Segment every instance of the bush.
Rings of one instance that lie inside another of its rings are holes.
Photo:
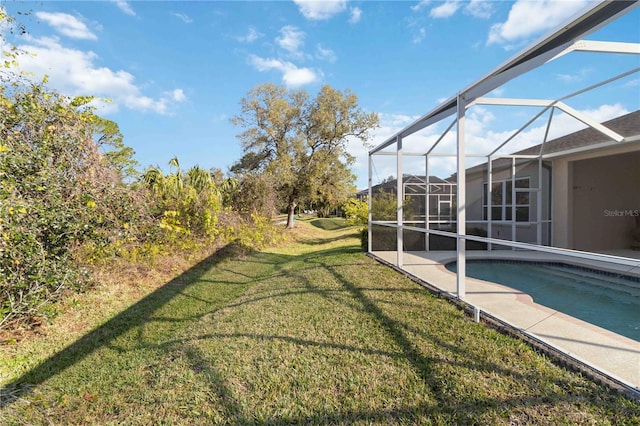
[[[351,198],[343,205],[343,209],[348,222],[351,225],[367,225],[368,221],[368,202],[362,201],[352,198]]]
[[[273,208],[273,183],[257,177],[242,188],[231,178],[216,187],[211,173],[195,166],[183,174],[176,157],[169,163],[176,171],[166,176],[157,168],[148,169],[140,181],[129,185],[123,181],[137,175],[132,149],[124,145],[117,124],[96,116],[90,104],[93,99],[89,97],[66,97],[29,81],[10,69],[16,62],[8,59],[0,67],[0,220],[0,329],[24,320],[55,315],[55,303],[66,291],[79,291],[91,284],[90,269],[117,257],[136,262],[153,262],[156,257],[176,251],[194,251],[218,241],[235,241],[247,248],[261,248],[278,240],[279,235],[268,218]],[[236,226],[220,226],[220,218],[224,204],[231,205],[235,194],[244,192],[240,198],[244,216],[228,211],[228,217],[235,217]],[[0,23],[7,29],[13,24],[0,6]],[[249,214],[256,205],[254,197],[260,197],[260,213]],[[7,58],[18,57],[18,49],[6,49]],[[4,42],[0,31],[0,45]]]
[[[245,249],[258,250],[271,245],[279,243],[283,238],[282,229],[273,225],[272,221],[268,218],[255,213],[247,216],[228,210],[223,213],[220,219],[224,240],[228,242],[232,242],[237,246]]]
[[[0,214],[0,326],[18,315],[39,315],[45,302],[55,299],[65,289],[80,289],[88,283],[88,273],[75,262],[75,256],[83,244],[90,242],[97,246],[108,243],[113,236],[113,230],[120,230],[123,224],[132,221],[139,211],[130,202],[117,174],[107,164],[94,141],[96,117],[87,105],[91,98],[69,98],[46,90],[43,86],[36,84],[25,86],[14,84],[9,96],[5,91],[0,92]]]
[[[368,252],[368,228],[362,228],[360,231],[361,250],[364,252]]]

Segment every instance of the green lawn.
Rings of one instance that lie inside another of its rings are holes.
[[[333,231],[342,229],[348,226],[347,221],[343,218],[334,217],[336,218],[314,218],[309,220],[310,224],[320,229],[329,231]]]
[[[0,424],[484,424],[640,424],[640,405],[554,364],[519,341],[473,322],[455,307],[430,295],[416,284],[359,253],[356,229],[328,223],[298,220],[298,243],[234,259],[211,257],[43,360],[32,344],[11,351],[6,360],[21,376],[4,378]]]

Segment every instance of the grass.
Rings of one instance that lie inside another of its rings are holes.
[[[318,228],[323,230],[330,231],[340,230],[348,227],[347,221],[343,218],[336,217],[332,218],[322,218],[312,219],[308,222],[312,225]]]
[[[473,322],[459,310],[359,252],[356,230],[329,220],[297,220],[295,243],[238,258],[217,255],[204,260],[173,280],[92,327],[67,346],[53,350],[55,338],[41,335],[4,349],[1,365],[11,365],[11,372],[3,371],[0,421],[4,424],[471,424],[639,424],[640,408],[636,403],[560,367],[517,340]]]

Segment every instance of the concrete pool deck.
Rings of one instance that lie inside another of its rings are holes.
[[[466,296],[463,300],[520,331],[599,371],[632,389],[640,396],[640,342],[615,333],[536,303],[529,295],[521,291],[498,284],[466,277]],[[456,294],[456,274],[445,269],[444,264],[455,260],[456,254],[452,251],[432,251],[428,252],[404,252],[402,270],[442,291]],[[563,262],[635,276],[640,276],[640,268],[592,261],[581,261],[575,258],[548,254],[540,252],[510,251],[467,251],[466,259],[512,259],[538,261]],[[397,266],[397,253],[393,251],[377,251],[370,254],[388,263]]]

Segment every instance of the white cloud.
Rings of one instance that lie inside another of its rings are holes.
[[[582,113],[600,123],[601,123],[626,114],[630,112],[622,105],[618,103],[612,105],[610,104],[605,104],[598,107],[594,109],[580,110]],[[563,126],[561,130],[564,130]]]
[[[100,67],[96,63],[99,59],[98,55],[91,51],[83,51],[63,46],[57,38],[38,38],[26,37],[27,44],[18,47],[34,55],[24,55],[19,58],[20,69],[34,73],[36,79],[40,79],[46,74],[49,80],[48,85],[62,93],[70,96],[87,95],[111,99],[112,103],[106,103],[98,100],[93,103],[100,108],[102,113],[116,112],[120,105],[133,110],[148,111],[164,114],[170,113],[170,104],[174,101],[182,101],[187,99],[181,89],[166,93],[157,98],[153,98],[143,94],[140,88],[136,83],[134,75],[124,70],[115,71],[105,67]]]
[[[489,34],[487,44],[506,44],[521,41],[545,31],[551,30],[586,6],[589,0],[562,1],[546,0],[536,1],[518,0],[513,5],[505,22],[492,25]]]
[[[186,101],[187,98],[182,89],[175,89],[170,93],[170,97],[175,101],[178,102],[182,102]]]
[[[414,34],[412,41],[414,44],[418,44],[422,42],[426,36],[426,32],[425,28],[420,28],[416,34]]]
[[[381,128],[387,127],[396,129],[394,133],[399,130],[403,127],[411,123],[419,118],[419,116],[411,116],[404,114],[398,114],[381,113],[379,116],[381,124]]]
[[[286,86],[293,87],[297,87],[311,83],[315,82],[319,79],[318,75],[312,70],[308,68],[289,67],[288,66],[283,76],[283,80]]]
[[[447,1],[438,6],[433,8],[430,12],[430,16],[433,18],[446,18],[451,16],[456,13],[457,10],[461,7],[461,3],[455,0],[447,0]]]
[[[546,119],[539,125],[526,129],[499,151],[501,153],[511,153],[540,144],[543,140],[546,129]],[[564,113],[555,113],[549,132],[548,140],[552,140],[571,133],[578,131],[587,127],[584,123]],[[496,141],[502,142],[512,135],[516,129],[500,132],[496,132],[486,129],[481,126],[473,135],[470,140],[484,150],[496,148],[498,145]],[[628,110],[620,104],[605,104],[593,109],[579,110],[586,116],[600,123],[628,113]]]
[[[467,153],[488,154],[513,135],[517,128],[502,130],[495,130],[495,125],[505,122],[485,107],[476,106],[468,111],[465,123]],[[546,116],[539,123],[535,122],[499,151],[503,154],[511,153],[542,143],[546,129]],[[372,143],[374,147],[387,140],[419,117],[400,114],[380,114],[381,127],[376,130]],[[429,147],[441,136],[442,126],[434,125],[404,139],[406,151],[425,152],[425,147]],[[583,123],[564,113],[555,113],[548,138],[551,140],[587,127]],[[356,157],[355,172],[359,177],[358,188],[366,188],[366,177],[368,173],[367,149],[357,141],[350,141],[348,148],[349,152]],[[603,122],[630,112],[622,104],[605,104],[596,108],[580,110],[585,115],[598,122]],[[445,178],[454,173],[456,169],[456,157],[432,157],[429,161],[429,174]],[[396,174],[395,156],[374,156],[374,181]],[[447,133],[434,152],[441,153],[456,153],[456,132],[453,130]],[[412,166],[411,157],[406,157],[403,161],[404,171],[410,173],[420,170],[424,173],[424,159],[420,157],[421,164],[416,163]],[[482,163],[483,159],[467,158],[467,167]]]
[[[583,81],[592,71],[592,70],[588,68],[584,68],[577,71],[573,74],[556,74],[556,76],[561,82],[566,83],[574,83]]]
[[[182,13],[179,13],[175,12],[177,13],[172,13],[172,15],[178,18],[184,22],[184,23],[189,24],[193,22],[193,19],[187,15]]]
[[[430,2],[430,0],[420,0],[418,3],[413,6],[411,6],[411,10],[415,12],[417,12],[421,10],[427,6]]]
[[[467,4],[465,8],[465,12],[477,18],[487,19],[490,18],[493,12],[493,0],[471,0],[471,2]]]
[[[276,42],[280,47],[288,52],[292,55],[296,57],[301,57],[302,53],[298,50],[304,45],[305,32],[301,31],[296,27],[291,25],[288,25],[281,28],[280,31],[281,36],[276,37]]]
[[[465,123],[467,146],[467,153],[486,154],[492,151],[514,134],[517,128],[505,130],[494,130],[494,124],[498,121],[492,112],[482,107],[474,107],[468,114]],[[534,123],[519,134],[502,148],[499,153],[508,154],[542,143],[546,129],[547,119],[543,116],[538,124]],[[584,123],[564,113],[555,112],[549,132],[548,141],[588,127]],[[580,110],[584,115],[600,123],[628,113],[627,109],[620,104],[604,104],[597,108]],[[447,138],[443,142],[443,150],[450,152],[455,152],[455,131],[451,131]]]
[[[237,40],[241,42],[251,43],[253,42],[264,35],[256,30],[254,27],[249,27],[247,32],[245,35],[236,37],[236,41]]]
[[[438,6],[433,7],[430,11],[429,16],[436,19],[441,18],[447,18],[453,16],[457,11],[462,9],[465,13],[477,18],[486,19],[490,18],[493,12],[494,8],[493,4],[494,0],[473,0],[469,1],[455,0],[438,1]],[[433,3],[429,0],[422,0],[410,8],[413,12],[419,12],[426,8]]]
[[[353,24],[358,23],[361,19],[362,14],[362,10],[357,7],[355,7],[350,9],[350,17],[348,21],[349,23]]]
[[[573,74],[556,74],[556,77],[562,82],[567,83],[571,83],[576,82],[581,80],[581,76]]]
[[[118,8],[123,12],[128,15],[132,16],[136,16],[136,13],[131,6],[128,1],[120,0],[111,0],[111,2],[115,3]]]
[[[337,57],[333,50],[327,48],[323,48],[321,44],[318,44],[316,48],[316,57],[319,59],[328,61],[334,63],[337,59]]]
[[[294,0],[294,3],[299,6],[300,11],[307,19],[316,20],[323,20],[328,19],[337,14],[345,10],[347,2],[346,0]]]
[[[634,79],[627,82],[622,86],[626,88],[636,87],[640,86],[640,79]]]
[[[495,89],[487,94],[487,96],[496,97],[501,97],[503,96],[505,92],[505,88],[503,87],[499,87]]]
[[[59,33],[68,37],[76,39],[97,40],[97,36],[91,32],[85,24],[77,18],[69,14],[57,12],[56,13],[46,12],[36,12],[36,17],[45,22],[55,29]]]
[[[276,59],[266,59],[250,54],[249,59],[250,64],[254,66],[258,71],[262,72],[272,70],[276,70],[282,73],[282,79],[286,86],[291,87],[297,87],[316,82],[321,78],[321,73],[320,73],[309,68],[299,68],[293,63]]]

